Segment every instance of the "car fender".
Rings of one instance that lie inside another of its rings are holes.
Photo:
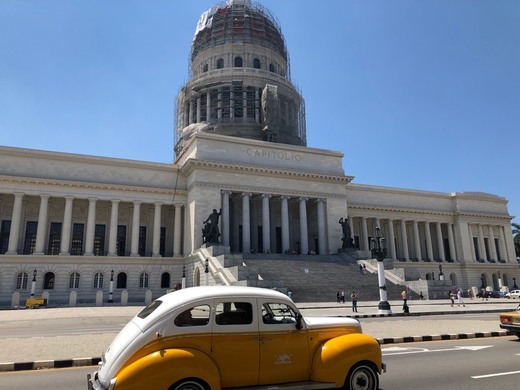
[[[322,382],[334,382],[337,387],[343,387],[348,371],[355,365],[360,362],[371,362],[380,374],[382,370],[382,356],[380,346],[376,339],[365,334],[359,333],[345,335],[334,338],[327,341],[317,350],[313,358],[312,369],[312,380]]]
[[[221,384],[219,371],[213,360],[207,354],[195,349],[185,349],[178,348],[174,349],[164,349],[156,351],[137,360],[120,370],[116,376],[116,390],[138,390],[146,388],[157,389],[166,389],[173,384],[182,379],[189,378],[197,378],[207,383],[212,390],[221,390]]]

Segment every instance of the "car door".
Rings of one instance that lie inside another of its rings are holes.
[[[221,374],[222,387],[252,386],[258,384],[259,366],[259,348],[258,317],[255,299],[234,298],[232,299],[216,299],[214,304],[215,310],[212,341],[212,349],[211,354],[217,363]]]
[[[297,316],[297,311],[286,303],[269,300],[260,300],[258,309],[262,316],[259,321],[260,345],[260,374],[259,384],[269,384],[309,380],[310,375],[310,362],[307,332],[305,328],[299,330],[296,328]]]

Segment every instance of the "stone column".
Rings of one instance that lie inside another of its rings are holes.
[[[243,253],[250,253],[251,249],[250,236],[250,199],[251,193],[242,193],[242,249]]]
[[[396,259],[397,257],[395,241],[395,234],[394,230],[393,221],[392,219],[388,219],[389,235],[388,245],[390,250],[390,255],[392,259]]]
[[[441,223],[437,221],[436,225],[437,239],[437,244],[439,253],[439,257],[441,261],[446,261],[445,257],[444,244],[442,234],[442,230]]]
[[[494,260],[498,261],[497,253],[495,243],[495,239],[492,225],[489,225],[489,242],[491,259],[489,260]]]
[[[504,230],[503,226],[499,226],[499,244],[501,255],[501,259],[499,260],[506,260],[506,262],[509,262],[509,259],[506,247],[505,239]]]
[[[482,225],[480,224],[478,224],[478,239],[479,249],[480,255],[482,260],[487,261],[488,261],[487,254],[485,248],[484,238]]]
[[[299,201],[300,226],[300,243],[301,241],[300,250],[301,254],[307,254],[309,250],[308,247],[308,236],[307,217],[306,204],[307,198],[300,198]]]
[[[416,220],[413,220],[413,230],[414,236],[415,250],[416,258],[417,262],[422,260],[421,250],[421,246],[419,232],[418,224]]]
[[[219,88],[218,90],[217,107],[217,119],[221,119],[222,117],[222,88]]]
[[[48,219],[48,202],[51,195],[40,195],[41,199],[40,206],[37,229],[35,248],[34,255],[44,255],[45,238],[47,229]]]
[[[14,193],[14,201],[12,214],[11,221],[11,225],[8,246],[7,255],[13,255],[17,254],[18,250],[18,244],[21,224],[22,218],[22,202],[24,195],[23,193]]]
[[[154,202],[154,210],[153,233],[153,240],[152,257],[160,257],[160,249],[161,227],[161,212],[162,202]]]
[[[181,241],[183,234],[181,222],[182,214],[182,205],[180,204],[176,204],[175,206],[175,210],[174,233],[174,256],[180,256],[181,254]]]
[[[288,203],[289,197],[284,195],[281,198],[281,212],[282,234],[282,252],[284,253],[290,249],[289,228],[289,222]]]
[[[455,246],[454,236],[453,231],[453,224],[449,223],[448,224],[447,229],[448,227],[448,239],[450,254],[453,261],[456,261],[457,257]]]
[[[427,260],[432,261],[433,261],[433,250],[432,243],[430,226],[430,222],[429,221],[425,221],[425,232],[426,238],[427,256]]]
[[[367,222],[366,217],[361,217],[362,232],[361,233],[361,247],[360,249],[365,251],[370,250],[370,247],[368,243],[368,235]]]
[[[410,259],[409,255],[408,242],[407,232],[406,225],[406,220],[402,219],[404,220],[401,220],[401,228],[402,244],[401,242],[403,249],[403,257],[404,261],[409,261]]]
[[[230,191],[222,191],[222,224],[221,222],[222,228],[222,244],[226,246],[230,246]]]
[[[270,221],[269,204],[269,200],[271,196],[268,194],[262,194],[262,236],[263,246],[264,252],[270,252],[271,248],[270,239]]]
[[[200,123],[201,121],[201,96],[199,95],[196,102],[197,106],[196,107],[196,123]]]
[[[139,256],[139,241],[140,219],[140,209],[141,201],[134,201],[133,204],[132,232],[131,235],[131,252],[130,256],[134,257]]]
[[[63,223],[61,234],[60,251],[60,255],[66,256],[70,254],[69,250],[70,246],[70,242],[72,226],[72,217],[73,201],[74,197],[70,196],[65,196],[65,205]]]
[[[206,120],[208,123],[211,117],[211,92],[208,88],[206,95]]]
[[[86,228],[85,251],[84,255],[89,256],[93,256],[94,244],[95,231],[96,219],[96,206],[97,198],[89,198],[89,206],[88,211],[87,224]]]
[[[259,89],[257,88],[255,88],[255,108],[254,106],[255,112],[255,119],[256,123],[260,123],[260,106],[259,102],[260,100],[260,96]]]
[[[317,202],[318,234],[318,238],[319,254],[327,254],[328,250],[326,236],[325,208],[326,203],[326,199],[318,199]]]
[[[193,102],[191,99],[188,104],[188,124],[192,124],[193,122]]]
[[[118,217],[118,207],[120,200],[113,199],[111,202],[112,205],[111,210],[110,228],[109,233],[109,247],[108,256],[117,256],[117,239]]]

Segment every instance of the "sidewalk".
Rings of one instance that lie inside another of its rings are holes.
[[[409,301],[410,314],[402,314],[402,301],[390,301],[392,312],[391,319],[379,315],[377,307],[379,302],[358,302],[358,313],[352,313],[350,304],[322,303],[298,303],[297,305],[304,316],[349,316],[359,319],[362,325],[363,332],[377,338],[381,344],[447,339],[501,336],[508,334],[499,328],[498,315],[489,320],[475,320],[474,316],[464,318],[466,313],[496,313],[515,310],[519,301],[502,299],[492,299],[485,301],[476,299],[466,300],[465,305],[451,307],[449,301]],[[102,353],[116,335],[116,331],[105,333],[41,337],[9,338],[0,336],[0,371],[5,371],[91,365],[97,364]],[[125,307],[95,307],[51,308],[36,310],[8,310],[0,311],[1,323],[18,323],[22,326],[32,326],[42,319],[79,318],[94,318],[119,317],[126,322],[141,310],[143,306],[129,306]],[[425,315],[459,314],[459,318],[433,319]],[[366,321],[366,318],[384,317],[377,320]]]

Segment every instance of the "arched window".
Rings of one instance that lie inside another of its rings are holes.
[[[261,67],[261,63],[259,59],[258,58],[254,58],[253,63],[253,67],[257,69],[260,69]]]
[[[142,288],[148,288],[149,284],[149,277],[147,273],[142,273],[139,278],[139,287]]]
[[[54,289],[55,279],[55,274],[51,272],[47,272],[44,277],[44,282],[43,289]]]
[[[243,65],[243,61],[242,57],[238,56],[236,58],[235,56],[234,62],[234,66],[237,67],[242,67]]]
[[[76,272],[75,272],[70,275],[69,285],[69,289],[78,289],[79,287],[80,274]]]
[[[166,272],[163,272],[161,276],[161,288],[170,288],[170,274]]]
[[[274,64],[271,63],[269,66],[269,71],[271,72],[275,72],[275,68]]]
[[[25,290],[27,289],[28,279],[28,274],[24,272],[18,274],[17,279],[16,289],[19,290]]]
[[[117,275],[117,279],[116,288],[120,288],[125,289],[127,285],[127,277],[126,273],[122,272],[121,272]]]
[[[102,289],[103,287],[103,278],[104,278],[103,274],[98,272],[94,276],[94,281],[93,288],[96,289]]]
[[[221,58],[217,60],[217,69],[220,69],[224,68],[224,60]]]
[[[208,72],[209,67],[207,63],[206,63],[203,68],[203,72]]]

